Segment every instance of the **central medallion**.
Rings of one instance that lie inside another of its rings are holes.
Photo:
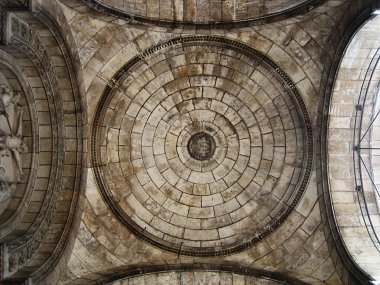
[[[189,141],[187,145],[188,151],[191,157],[198,160],[202,161],[210,159],[213,155],[214,155],[216,146],[214,138],[210,135],[204,132],[200,132],[195,134],[189,139]]]

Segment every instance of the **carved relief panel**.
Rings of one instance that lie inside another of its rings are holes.
[[[23,142],[22,122],[23,110],[19,103],[20,101],[20,94],[12,89],[4,75],[0,71],[0,214],[5,210],[9,203],[13,193],[16,188],[16,184],[21,181],[24,175],[22,167],[22,154],[28,151],[28,146]]]

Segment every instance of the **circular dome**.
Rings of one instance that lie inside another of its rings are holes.
[[[170,41],[147,51],[140,57],[132,60],[114,77],[115,88],[106,88],[95,116],[92,143],[93,163],[97,181],[103,196],[118,218],[137,235],[156,246],[181,254],[202,256],[226,254],[241,250],[259,240],[275,229],[289,214],[300,198],[310,175],[312,146],[310,122],[300,96],[291,81],[279,67],[263,55],[247,46],[226,39],[203,37],[190,37]]]

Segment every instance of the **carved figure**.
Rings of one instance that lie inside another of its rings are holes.
[[[8,130],[0,129],[0,157],[4,156],[8,156],[12,155],[16,163],[19,173],[21,179],[23,175],[21,160],[20,154],[27,152],[27,148],[26,144],[22,141],[22,111],[18,105],[21,96],[17,93],[15,93],[7,86],[1,83],[0,88],[0,114],[6,117],[8,125]],[[15,118],[13,125],[12,126],[7,109],[12,109]]]
[[[24,174],[22,168],[21,154],[27,152],[28,149],[22,138],[22,119],[23,113],[19,105],[20,95],[12,90],[7,84],[0,84],[0,215],[2,211],[4,211],[18,182],[23,178]],[[1,82],[6,82],[5,76],[0,76]]]

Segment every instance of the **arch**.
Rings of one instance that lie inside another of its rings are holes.
[[[209,3],[205,1],[202,2],[193,0],[184,2],[180,1],[168,1],[164,0],[152,2],[147,1],[139,2],[127,0],[116,2],[108,2],[100,0],[86,0],[85,3],[90,7],[100,12],[122,18],[133,22],[149,24],[158,26],[175,27],[186,27],[193,26],[199,28],[234,28],[273,22],[286,19],[307,12],[320,5],[325,1],[321,0],[281,1],[241,1],[237,2],[233,1],[228,2],[218,1]]]
[[[371,110],[367,108],[370,97],[377,87],[378,77],[376,64],[379,55],[376,50],[380,47],[380,42],[372,39],[376,39],[378,30],[380,26],[380,17],[374,17],[359,29],[350,42],[342,58],[337,74],[332,94],[329,115],[327,144],[328,150],[328,168],[332,207],[334,212],[338,229],[348,253],[358,265],[375,279],[380,279],[380,272],[378,266],[380,259],[379,241],[373,238],[379,230],[377,226],[371,226],[371,218],[374,223],[380,223],[380,215],[377,206],[375,194],[370,186],[370,181],[368,177],[364,181],[366,165],[364,161],[369,159],[369,152],[367,148],[373,143],[366,135],[365,131],[370,124]],[[363,129],[358,125],[359,116],[358,112],[364,114],[361,118]],[[364,89],[369,91],[367,99],[363,96]],[[365,209],[372,208],[368,214]],[[361,172],[362,178],[358,178]]]
[[[30,176],[33,183],[28,186],[21,204],[22,211],[15,211],[13,216],[2,225],[1,250],[2,267],[1,278],[9,282],[30,279],[37,282],[46,277],[59,262],[65,262],[64,254],[68,254],[71,250],[73,237],[79,225],[77,221],[81,211],[80,203],[86,183],[85,158],[86,153],[83,142],[85,138],[84,127],[86,120],[86,109],[79,92],[75,71],[70,53],[63,38],[54,22],[37,6],[33,6],[34,14],[25,7],[20,7],[16,10],[5,7],[3,11],[6,16],[7,32],[3,38],[6,44],[2,49],[3,56],[12,61],[8,64],[16,70],[15,74],[23,85],[24,92],[28,94],[32,109],[37,115],[33,146],[33,155],[38,161],[33,168]],[[57,279],[57,270],[50,281]]]
[[[196,4],[200,1],[193,0],[185,2],[181,1],[175,1],[178,4],[173,6],[172,1],[161,0],[161,6],[168,10],[167,17],[161,17],[158,15],[147,15],[146,12],[140,13],[133,8],[135,6],[144,6],[149,7],[154,14],[158,12],[157,2],[152,5],[146,0],[141,5],[132,1],[124,6],[122,2],[116,3],[103,3],[106,1],[92,0],[61,0],[62,3],[81,13],[86,12],[94,17],[108,22],[117,19],[121,19],[125,20],[132,25],[139,25],[143,24],[152,27],[211,29],[209,28],[224,29],[229,29],[267,24],[289,19],[296,16],[304,14],[324,4],[327,0],[314,0],[282,1],[266,1],[259,3],[259,0],[249,1],[243,0],[238,3],[230,1],[220,1],[216,3],[221,9],[215,8],[215,5],[204,2],[205,9],[200,5]],[[182,19],[190,16],[185,15],[184,10],[192,10],[191,15],[196,17],[195,13],[198,9],[201,15],[207,10],[208,16],[203,15],[198,20]],[[43,0],[42,5],[50,9],[49,4]],[[179,10],[178,5],[184,5]],[[214,12],[209,13],[209,10],[214,10]],[[129,0],[124,0],[127,4]],[[223,20],[223,12],[225,15]]]
[[[30,132],[28,136],[30,139],[28,150],[31,156],[31,164],[28,168],[33,171],[33,169],[37,169],[37,157],[36,153],[39,148],[38,140],[39,136],[39,127],[31,122],[37,122],[37,112],[33,103],[34,99],[34,95],[29,83],[28,77],[12,55],[2,49],[0,52],[0,59],[3,69],[2,67],[3,72],[11,73],[4,76],[12,79],[17,83],[10,86],[14,91],[19,92],[24,96],[26,102],[26,106],[24,106],[24,112],[28,112],[28,116],[30,119]],[[11,199],[12,207],[6,207],[5,211],[0,214],[1,227],[0,234],[0,239],[8,235],[17,225],[27,209],[27,204],[30,203],[31,196],[33,192],[33,187],[35,182],[33,178],[36,174],[34,170],[34,173],[29,173],[27,177],[27,182],[21,193]],[[23,137],[27,136],[24,132]]]
[[[137,266],[122,266],[96,273],[95,279],[91,281],[92,275],[85,276],[81,279],[75,280],[75,284],[82,282],[85,284],[113,284],[111,285],[127,284],[128,280],[144,282],[145,278],[152,276],[156,281],[166,277],[165,284],[171,284],[180,281],[185,282],[190,285],[192,281],[215,282],[219,280],[226,282],[222,284],[230,285],[235,284],[234,281],[239,282],[246,282],[245,284],[269,284],[280,284],[307,285],[308,283],[301,281],[280,272],[273,272],[263,269],[257,269],[250,267],[246,267],[232,262],[216,263],[196,263],[169,264]],[[197,278],[185,279],[187,274],[204,274],[204,280],[197,280]],[[232,279],[233,275],[237,275],[237,280]],[[152,284],[152,280],[148,280],[148,284]],[[100,274],[101,278],[97,278]],[[216,280],[211,279],[216,278]]]

